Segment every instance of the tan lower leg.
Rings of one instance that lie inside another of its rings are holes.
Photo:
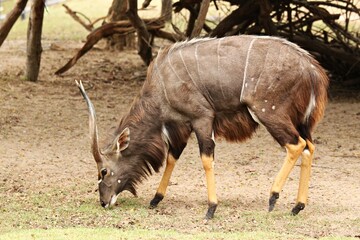
[[[208,198],[209,204],[217,204],[217,200],[215,183],[214,166],[214,161],[213,156],[209,156],[203,155],[201,157],[203,165],[205,171],[207,184],[208,194]]]
[[[311,168],[312,161],[315,148],[313,144],[309,141],[307,139],[306,144],[307,142],[308,149],[304,150],[302,154],[302,159],[300,176],[299,191],[298,189],[297,203],[301,203],[305,204],[307,203],[309,184],[310,180]]]
[[[285,147],[287,151],[287,154],[284,162],[281,169],[276,177],[271,189],[271,194],[276,193],[280,193],[287,179],[297,160],[301,154],[303,150],[306,145],[306,141],[300,137],[299,136],[299,140],[298,144],[294,145],[290,144],[286,144]]]
[[[169,184],[170,178],[172,173],[175,166],[176,160],[170,153],[167,158],[167,162],[164,173],[162,177],[161,181],[157,190],[157,193],[163,195],[161,196],[165,196],[166,190]]]

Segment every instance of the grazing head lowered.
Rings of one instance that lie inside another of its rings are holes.
[[[126,190],[136,195],[136,184],[148,176],[152,172],[151,168],[156,171],[161,167],[165,154],[165,144],[161,136],[149,136],[145,139],[138,138],[134,141],[130,141],[132,135],[130,129],[132,128],[136,129],[136,125],[140,123],[142,119],[138,118],[142,111],[138,109],[132,109],[132,117],[124,117],[121,122],[119,128],[115,131],[113,139],[104,148],[100,149],[98,139],[98,132],[96,122],[96,116],[94,107],[86,93],[82,82],[76,82],[88,106],[89,112],[89,124],[92,153],[96,162],[98,170],[98,181],[101,207],[107,208],[115,204],[119,194],[123,191]],[[127,125],[124,127],[121,125]]]
[[[301,156],[299,187],[296,203],[291,212],[296,215],[304,208],[307,201],[312,161],[315,149],[311,135],[316,125],[323,117],[327,100],[328,78],[325,71],[309,53],[296,45],[280,38],[244,35],[215,39],[211,38],[199,39],[176,43],[161,50],[156,58],[149,66],[147,76],[141,91],[129,111],[121,120],[112,139],[104,149],[99,149],[95,112],[82,84],[77,83],[87,103],[90,114],[90,132],[93,154],[98,167],[101,206],[107,207],[114,204],[120,191],[127,190],[136,195],[135,186],[154,171],[158,171],[166,158],[166,167],[155,196],[149,204],[154,208],[164,198],[174,166],[186,145],[191,133],[195,133],[199,146],[201,160],[205,171],[208,194],[208,210],[206,214],[207,219],[213,218],[217,205],[217,199],[215,183],[214,162],[215,139],[220,138],[234,142],[240,142],[250,138],[259,125],[263,126],[278,143],[287,150],[283,165],[276,177],[270,191],[269,212],[273,209],[283,187],[298,158]]]

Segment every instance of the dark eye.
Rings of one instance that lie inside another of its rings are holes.
[[[101,172],[101,178],[104,179],[104,177],[105,177],[107,173],[107,169],[103,168],[103,170],[102,168],[100,174]]]

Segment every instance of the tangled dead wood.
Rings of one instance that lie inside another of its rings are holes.
[[[127,19],[122,21],[107,23],[94,30],[88,35],[85,43],[81,49],[77,52],[75,56],[68,61],[65,65],[54,73],[58,75],[63,73],[67,71],[76,64],[76,62],[94,46],[98,42],[102,39],[112,35],[116,33],[117,34],[127,34],[137,31]],[[155,33],[159,31],[164,25],[164,20],[160,18],[158,19],[144,19],[144,21],[148,30]],[[162,34],[160,32],[156,34]]]
[[[240,34],[269,35],[284,37],[299,45],[313,54],[329,72],[341,79],[342,83],[350,85],[360,84],[360,37],[359,33],[360,25],[360,0],[321,0],[317,1],[299,0],[213,0],[215,8],[219,10],[218,4],[223,3],[231,4],[233,10],[225,13],[223,18],[216,24],[204,20],[211,17],[211,13],[207,12],[209,0],[179,0],[173,4],[173,10],[176,14],[181,11],[188,11],[187,28],[182,32],[174,25],[175,34],[163,30],[164,22],[162,18],[154,19],[144,19],[142,25],[139,17],[132,20],[129,14],[130,21],[125,21],[109,23],[102,26],[90,33],[84,46],[64,67],[58,70],[55,74],[60,74],[66,71],[97,42],[101,39],[116,33],[125,34],[136,31],[141,36],[137,39],[142,42],[139,46],[139,54],[148,65],[150,57],[149,50],[151,42],[145,33],[149,32],[154,37],[165,38],[172,42],[198,36],[221,37]],[[147,0],[145,7],[152,1]],[[200,35],[201,28],[205,31]]]
[[[309,51],[332,73],[339,76],[344,80],[344,84],[360,84],[360,37],[359,33],[360,25],[360,1],[356,0],[326,0],[318,1],[296,0],[224,0],[219,2],[228,2],[236,8],[229,13],[210,31],[207,30],[207,36],[214,37],[220,37],[241,34],[270,35],[284,37],[297,44]],[[180,0],[173,5],[177,13],[183,9],[189,10],[190,17],[199,13],[199,5],[203,2],[200,0]],[[187,29],[185,34],[189,37],[191,30]],[[190,20],[187,28],[192,28]]]

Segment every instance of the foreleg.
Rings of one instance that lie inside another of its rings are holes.
[[[165,196],[166,190],[169,184],[170,178],[176,163],[176,160],[171,153],[169,153],[167,158],[165,170],[161,180],[159,186],[153,199],[152,199],[150,203],[150,207],[155,208],[158,204],[159,202],[163,200],[164,196]]]
[[[208,210],[205,217],[206,220],[213,218],[218,203],[216,193],[215,179],[214,168],[214,156],[213,154],[209,155],[205,154],[201,154],[201,158],[203,166],[205,171],[206,177],[208,196]]]

